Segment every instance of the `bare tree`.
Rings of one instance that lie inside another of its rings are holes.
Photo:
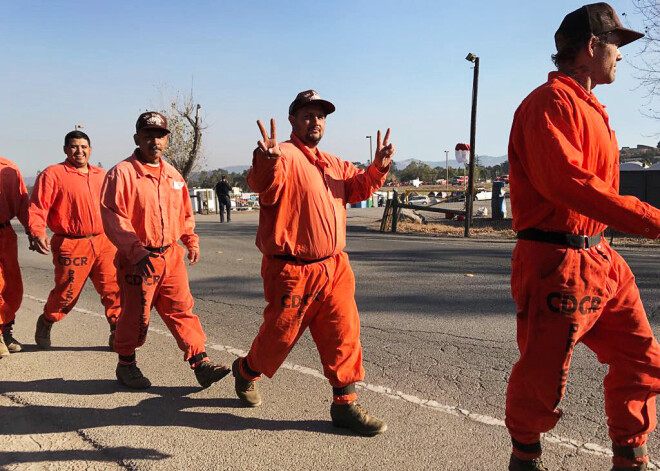
[[[201,104],[195,104],[192,91],[188,97],[179,96],[172,102],[169,110],[161,111],[167,117],[170,130],[170,143],[165,157],[183,176],[187,182],[191,174],[199,165],[202,154],[201,150],[203,129],[206,129],[200,116]]]
[[[644,26],[644,32],[645,36],[642,40],[644,44],[633,65],[636,70],[636,77],[640,82],[641,86],[645,88],[648,92],[647,96],[649,109],[641,112],[651,118],[660,119],[660,107],[658,104],[660,101],[660,0],[633,0],[634,7],[642,17]]]

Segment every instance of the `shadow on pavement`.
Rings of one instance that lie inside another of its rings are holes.
[[[222,411],[228,409],[242,409],[243,407],[237,398],[196,398],[189,395],[202,390],[195,387],[153,387],[143,392],[134,392],[126,389],[112,380],[77,380],[48,379],[28,382],[1,382],[0,393],[14,402],[16,406],[0,407],[0,435],[24,435],[67,432],[113,426],[178,427],[206,430],[241,431],[246,430],[263,430],[268,431],[295,430],[334,434],[338,432],[329,421],[309,420],[277,420],[247,417],[243,417]],[[15,396],[15,392],[32,392],[66,394],[113,394],[119,392],[147,397],[134,405],[126,405],[113,408],[73,407],[57,405],[45,405],[23,404],[20,398]],[[200,408],[207,409],[203,411],[190,410]],[[25,417],[39,419],[26,421]]]
[[[115,448],[107,448],[99,450],[66,450],[15,452],[5,452],[0,455],[0,466],[5,466],[19,464],[46,462],[52,463],[61,462],[66,463],[72,461],[118,462],[134,459],[147,460],[161,460],[171,456],[152,449],[121,447]]]

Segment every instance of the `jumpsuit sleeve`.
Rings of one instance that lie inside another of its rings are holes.
[[[188,250],[195,250],[199,251],[199,239],[198,235],[194,233],[195,225],[194,214],[190,197],[187,185],[186,184],[182,190],[183,202],[182,209],[183,213],[183,222],[184,224],[182,230],[181,240]]]
[[[26,234],[30,234],[29,227],[29,219],[28,215],[29,199],[27,188],[20,172],[17,168],[17,178],[19,183],[18,190],[18,199],[17,201],[18,205],[16,214],[20,222],[25,229]]]
[[[259,194],[259,204],[265,206],[273,205],[277,203],[285,184],[286,176],[286,158],[284,152],[278,159],[269,159],[257,157],[257,148],[253,153],[252,167],[250,169],[247,176],[247,182],[251,189]]]
[[[657,239],[660,235],[660,210],[649,205],[632,196],[619,195],[617,190],[583,167],[584,156],[579,128],[569,104],[555,97],[547,106],[544,113],[537,113],[522,120],[522,147],[518,154],[528,156],[521,163],[531,182],[543,197],[550,201],[574,210],[623,232]]]
[[[30,197],[28,213],[29,227],[30,233],[36,236],[42,236],[46,235],[47,217],[56,195],[54,182],[52,177],[45,171],[38,176]]]
[[[389,170],[389,166],[382,171],[373,163],[365,170],[361,170],[357,168],[350,162],[346,161],[342,161],[344,181],[345,185],[346,202],[351,204],[359,202],[368,198],[384,184]]]
[[[143,246],[133,227],[130,217],[129,198],[127,198],[127,183],[124,176],[115,169],[106,175],[101,192],[101,214],[104,230],[108,238],[117,248],[120,254],[134,264],[135,264],[151,253]]]

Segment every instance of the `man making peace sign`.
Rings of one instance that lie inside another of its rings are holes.
[[[277,143],[275,121],[271,120],[270,138],[261,121],[257,121],[263,138],[254,152],[252,167],[248,174],[248,185],[260,195],[260,219],[256,243],[263,254],[262,271],[265,298],[268,304],[264,311],[264,320],[247,356],[236,360],[232,366],[237,394],[244,404],[255,408],[262,403],[255,382],[262,375],[273,376],[305,329],[309,328],[320,355],[324,373],[333,388],[332,421],[335,426],[349,428],[362,435],[375,435],[385,431],[388,425],[365,412],[357,402],[355,383],[364,379],[359,319],[355,298],[355,279],[344,249],[346,241],[346,204],[365,200],[384,184],[395,148],[389,142],[389,128],[382,143],[380,131],[377,136],[377,149],[373,163],[367,170],[359,170],[352,164],[319,150],[317,146],[323,136],[327,115],[335,111],[335,107],[312,90],[300,92],[289,108],[289,120],[292,126],[291,140]]]

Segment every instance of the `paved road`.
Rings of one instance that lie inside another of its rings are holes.
[[[231,378],[201,391],[166,328],[155,313],[147,343],[138,353],[139,365],[154,385],[148,392],[126,392],[114,379],[115,356],[107,351],[107,330],[94,289],[87,286],[76,310],[53,328],[54,349],[39,352],[33,344],[33,329],[52,281],[51,259],[20,249],[26,295],[16,328],[17,337],[27,343],[25,352],[0,361],[0,452],[0,467],[11,469],[390,469],[489,470],[506,468],[510,444],[502,422],[505,387],[511,364],[516,359],[514,309],[508,293],[509,258],[513,245],[510,241],[470,240],[376,233],[370,229],[381,213],[377,208],[349,212],[348,250],[356,275],[367,378],[359,392],[362,404],[391,425],[386,435],[370,438],[355,437],[334,429],[328,421],[331,395],[309,334],[303,337],[274,379],[259,381],[265,405],[255,410],[241,408],[234,396]],[[200,216],[197,227],[202,241],[203,260],[189,271],[197,310],[207,333],[209,355],[217,361],[230,362],[247,349],[260,323],[263,300],[259,274],[260,256],[254,245],[256,213],[236,214],[231,224],[220,225],[212,216]],[[565,416],[552,435],[545,436],[546,460],[553,469],[607,470],[609,462],[601,383],[606,370],[586,348],[577,347],[564,406]],[[622,250],[635,273],[654,329],[660,317],[660,249]],[[660,444],[654,436],[649,445],[658,456]]]

